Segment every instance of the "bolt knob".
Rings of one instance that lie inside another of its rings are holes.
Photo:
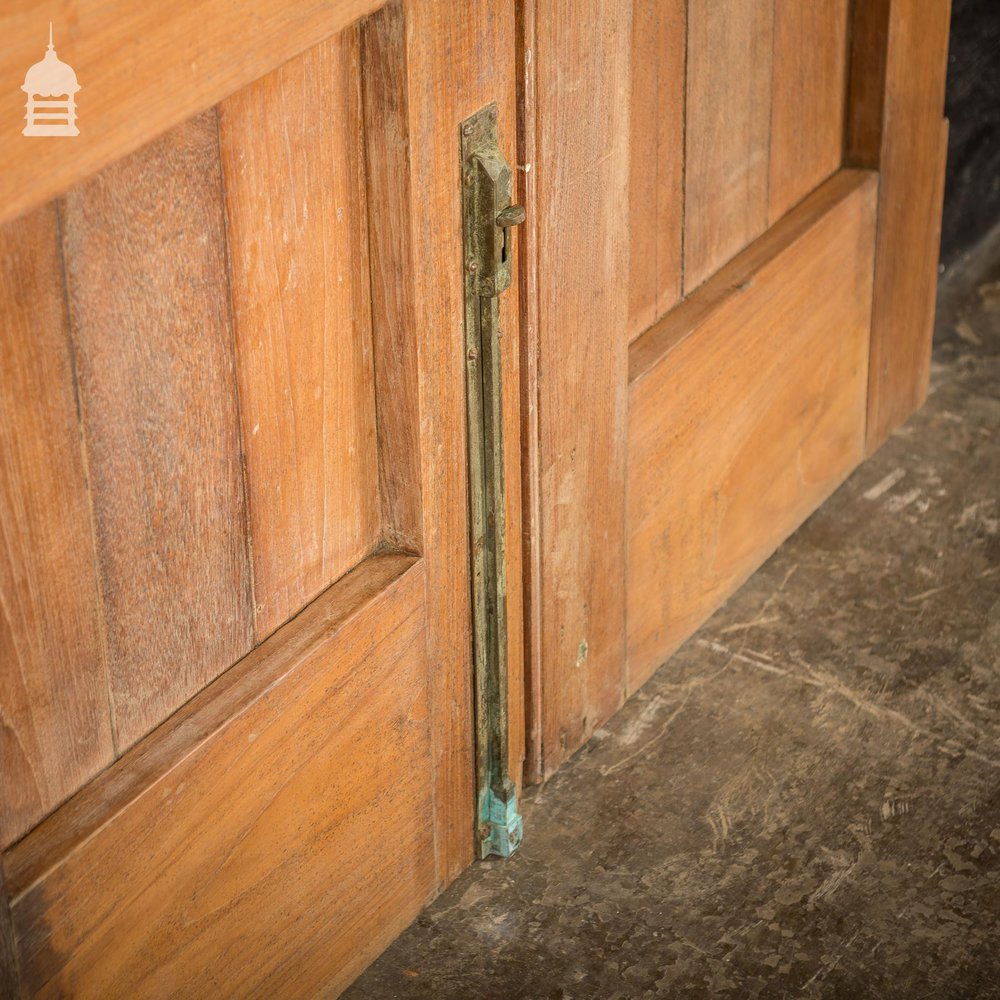
[[[496,223],[498,227],[505,228],[518,225],[524,222],[526,218],[526,211],[523,205],[514,204],[500,211],[496,218]]]

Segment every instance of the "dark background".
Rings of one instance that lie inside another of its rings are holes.
[[[945,114],[951,121],[942,232],[941,261],[946,266],[955,262],[1000,222],[1000,0],[952,0],[952,20]]]

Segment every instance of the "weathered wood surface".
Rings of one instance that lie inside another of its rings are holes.
[[[24,989],[30,996],[114,997],[216,995],[310,996],[337,993],[409,922],[435,889],[427,668],[421,639],[424,625],[422,568],[409,556],[372,556],[107,770],[5,856]]]
[[[626,392],[626,327],[628,306],[629,52],[632,30],[630,6],[566,1],[537,7],[536,26],[537,145],[535,149],[538,289],[538,396],[541,580],[535,599],[540,602],[543,682],[541,734],[542,772],[549,775],[621,704],[624,687],[624,483]]]
[[[849,0],[776,0],[774,10],[768,201],[769,224],[773,223],[839,168],[843,158],[848,59],[847,45]]]
[[[405,22],[400,5],[392,2],[364,21],[360,31],[364,106],[364,122],[371,281],[371,299],[382,533],[385,542],[403,551],[419,552],[422,544],[417,354],[413,281],[414,255],[410,225],[411,215],[409,130],[405,62]]]
[[[457,8],[440,0],[411,0],[405,5],[407,90],[409,111],[411,232],[414,266],[411,276],[419,375],[423,552],[427,561],[427,637],[431,690],[438,880],[447,885],[472,859],[472,841],[471,660],[464,379],[463,274],[455,262],[461,260],[462,233],[459,191],[459,123],[492,101],[497,101],[500,145],[509,162],[515,163],[515,125],[514,4],[472,0]],[[502,296],[501,319],[505,336],[518,343],[517,303],[509,293]],[[508,622],[512,634],[523,626],[509,607]],[[506,469],[507,483],[520,480],[520,468]],[[517,548],[521,542],[512,525],[508,534],[509,546]]]
[[[635,690],[842,480],[863,457],[875,215],[876,181],[872,174],[844,171],[835,176],[632,346],[630,353],[628,581],[629,691]]]
[[[220,143],[228,233],[241,424],[246,460],[246,488],[251,530],[256,638],[264,638],[375,547],[380,536],[364,152],[358,31],[348,28],[235,94],[219,106]]]
[[[629,289],[628,340],[632,341],[679,301],[682,289],[682,256],[684,208],[686,25],[686,0],[632,0],[629,217]]]
[[[73,67],[82,88],[77,97],[79,137],[51,140],[8,135],[0,149],[0,221],[8,220],[66,191],[70,187],[265,74],[382,5],[381,0],[259,0],[250,7],[225,0],[175,0],[167,7],[114,0],[51,0],[42,7],[24,2],[6,3],[0,11],[0,78],[7,82],[0,93],[0,117],[11,131],[24,119],[26,96],[19,88],[27,69],[45,55],[48,21],[53,21],[55,46],[60,59]]]
[[[685,196],[684,227],[684,291],[687,295],[766,228],[768,220],[768,191],[772,76],[773,0],[688,0]]]
[[[68,292],[96,528],[112,708],[118,749],[127,748],[251,648],[252,610],[221,197],[216,114],[210,111],[184,124],[70,192],[61,204]]]
[[[887,15],[880,19],[875,11],[855,25],[855,50],[868,53],[886,82],[879,118],[876,101],[855,123],[855,156],[869,158],[877,150],[880,181],[868,412],[867,450],[870,454],[925,400],[929,378],[931,343],[935,298],[945,149],[942,126],[950,9],[950,0],[922,3],[916,0],[892,0]],[[884,27],[884,34],[858,37],[860,32]]]
[[[113,746],[90,508],[77,416],[73,370],[55,206],[46,206],[0,228],[0,731],[0,848],[18,837],[113,758]]]

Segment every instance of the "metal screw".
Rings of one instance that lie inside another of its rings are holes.
[[[475,273],[478,269],[478,263],[474,260],[469,260],[466,265],[467,269],[470,273]]]
[[[476,360],[478,357],[478,351],[474,346],[468,350],[467,356],[469,360]]]
[[[470,123],[466,123],[462,129],[463,135],[468,136],[472,134],[473,130],[473,125]]]
[[[480,828],[480,839],[483,841],[489,840],[491,831],[489,825],[483,824]]]

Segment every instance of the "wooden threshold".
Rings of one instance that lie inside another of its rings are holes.
[[[63,995],[105,997],[128,995],[189,995],[191,991],[276,994],[282,990],[306,994],[342,988],[398,934],[435,892],[432,799],[422,560],[408,555],[378,553],[366,559],[96,778],[3,855],[9,925],[22,992],[29,996]]]

